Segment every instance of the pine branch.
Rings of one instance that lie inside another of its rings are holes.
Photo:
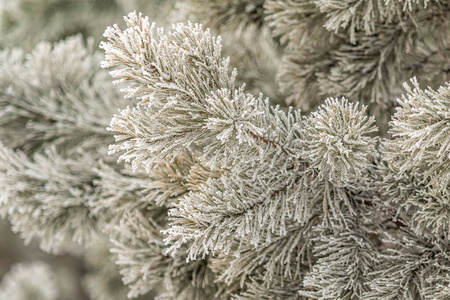
[[[194,299],[201,300],[207,298],[213,299],[217,288],[213,282],[213,274],[208,268],[206,261],[198,261],[187,263],[184,255],[172,257],[165,255],[165,246],[162,242],[161,228],[147,212],[145,216],[138,210],[127,214],[116,227],[113,235],[113,246],[111,250],[117,257],[116,262],[121,270],[124,283],[130,287],[128,297],[135,297],[146,293],[151,290],[159,292],[161,296],[173,299]]]
[[[448,199],[450,168],[447,152],[449,152],[450,141],[446,132],[450,129],[448,116],[449,104],[448,84],[435,91],[431,89],[425,90],[420,89],[416,79],[412,79],[414,89],[405,84],[406,94],[399,100],[400,106],[393,118],[391,132],[395,139],[388,141],[384,141],[384,158],[385,166],[380,170],[385,180],[385,194],[389,202],[393,204],[399,214],[404,211],[411,216],[410,226],[435,235],[440,236],[448,231],[449,221]]]
[[[38,300],[57,300],[59,292],[56,279],[56,275],[46,263],[39,261],[31,263],[22,263],[15,265],[3,279],[0,286],[0,299],[21,300],[35,299]]]
[[[108,124],[116,105],[124,106],[118,92],[112,89],[107,79],[107,74],[98,67],[99,57],[92,49],[92,40],[85,45],[81,36],[76,36],[54,44],[46,42],[38,44],[31,54],[25,55],[20,49],[5,50],[0,53],[0,99],[1,119],[0,138],[5,145],[12,148],[18,148],[30,154],[50,145],[58,145],[59,150],[65,149],[89,138],[94,138],[100,143],[111,138],[109,133],[104,129]]]
[[[72,241],[80,244],[87,245],[96,237],[99,232],[97,225],[97,216],[91,214],[90,203],[95,198],[97,191],[93,183],[97,175],[87,166],[94,165],[91,157],[85,155],[69,158],[64,158],[58,155],[55,149],[48,149],[45,154],[35,154],[33,159],[28,159],[23,153],[10,151],[1,145],[0,166],[0,188],[3,192],[0,210],[2,217],[8,217],[12,224],[13,231],[20,233],[27,243],[34,237],[41,237],[41,246],[44,250],[57,252],[69,246]],[[74,173],[83,175],[75,176]]]
[[[264,16],[263,7],[265,0],[240,0],[224,1],[216,0],[210,1],[206,0],[188,0],[182,7],[185,12],[190,16],[193,16],[198,22],[203,24],[207,27],[219,30],[219,32],[230,31],[236,34],[244,33],[251,26],[259,27],[263,26],[264,20]]]
[[[436,284],[446,286],[450,284],[446,275],[449,271],[448,241],[444,239],[438,240],[422,237],[412,232],[408,232],[400,241],[390,238],[388,242],[394,244],[387,255],[381,255],[382,262],[372,274],[373,278],[369,285],[371,290],[364,294],[362,298],[371,300],[380,299],[384,300],[391,299],[412,299],[420,297],[424,299],[432,299],[433,295],[436,295],[432,285]]]
[[[328,232],[328,228],[322,228],[322,232],[318,231],[318,236],[315,240],[314,254],[318,259],[311,272],[306,275],[303,281],[304,288],[300,291],[300,295],[313,299],[364,299],[362,296],[364,292],[368,291],[366,284],[368,280],[368,273],[374,270],[376,261],[372,255],[376,252],[362,225],[353,223],[350,228],[333,228],[333,232]],[[350,218],[346,223],[352,223]]]

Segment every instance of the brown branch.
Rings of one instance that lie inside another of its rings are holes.
[[[296,156],[295,155],[292,151],[273,141],[260,136],[248,130],[245,131],[251,136],[257,140],[261,141],[276,148],[282,149],[281,150],[281,151],[288,155],[292,156]]]

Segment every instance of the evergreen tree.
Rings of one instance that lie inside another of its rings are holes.
[[[31,51],[6,48],[0,52],[0,213],[27,242],[36,237],[44,251],[76,254],[83,252],[89,271],[82,282],[92,299],[120,299],[124,297],[148,299],[450,299],[450,2],[443,0],[183,0],[169,17],[181,21],[169,28],[159,27],[141,13],[131,12],[125,18],[125,25],[107,27],[98,52],[94,46],[96,39],[74,36],[55,43],[41,42]],[[51,269],[37,263],[29,272],[12,270],[0,295],[9,295],[11,287],[22,285],[38,290],[45,299],[57,299],[59,287],[51,283]],[[125,1],[82,1],[77,8],[104,6],[115,16]],[[0,45],[7,46],[33,23],[6,23],[17,27]],[[46,285],[26,278],[40,272],[49,278]],[[26,296],[11,294],[10,299],[30,299]],[[128,291],[116,284],[120,276]],[[113,86],[107,72],[99,67],[107,68],[115,81]],[[50,1],[66,7],[65,1]],[[155,0],[156,7],[165,7]]]

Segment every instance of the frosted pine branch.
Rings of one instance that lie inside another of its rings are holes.
[[[37,151],[49,145],[58,145],[59,149],[64,150],[70,149],[76,144],[91,138],[100,145],[104,139],[112,139],[111,134],[105,130],[111,115],[117,110],[116,106],[125,106],[119,92],[112,88],[107,73],[102,71],[98,65],[100,61],[99,53],[92,50],[92,39],[85,45],[81,36],[79,35],[57,43],[41,42],[28,56],[21,49],[4,50],[0,51],[0,126],[0,136],[3,144],[12,148],[18,148],[28,153]]]
[[[37,154],[31,159],[27,158],[23,153],[11,151],[0,144],[0,186],[2,191],[2,199],[0,209],[1,217],[8,217],[12,224],[13,230],[20,233],[27,243],[34,237],[39,237],[41,241],[41,247],[47,251],[60,251],[66,249],[72,241],[84,245],[89,245],[99,232],[96,217],[90,212],[90,203],[96,195],[96,190],[92,183],[96,176],[94,172],[88,172],[85,166],[92,165],[92,158],[81,155],[69,159],[59,156],[54,149],[47,149],[46,154]],[[74,177],[73,172],[84,175]]]
[[[413,166],[427,166],[426,177],[430,176],[436,189],[441,191],[448,189],[450,181],[450,83],[449,83],[435,91],[430,88],[426,90],[420,89],[416,79],[412,80],[413,88],[405,84],[407,94],[399,100],[400,107],[394,116],[392,123],[392,133],[395,138],[395,142],[399,144],[402,150],[412,157],[405,162],[405,164],[401,170],[405,171]]]
[[[132,13],[126,18],[129,28],[122,32],[116,27],[107,31],[110,42],[102,45],[107,54],[104,66],[125,65],[123,69],[112,71],[112,75],[123,80],[134,80],[128,92],[140,95],[142,100],[138,107],[124,110],[112,120],[111,129],[124,134],[116,137],[122,144],[111,147],[112,151],[127,150],[122,159],[133,160],[134,169],[142,162],[149,173],[158,161],[195,145],[200,146],[209,143],[204,149],[203,161],[208,165],[227,169],[220,179],[210,179],[196,192],[192,192],[180,200],[170,212],[173,222],[167,233],[166,243],[174,243],[170,249],[175,250],[188,241],[193,241],[189,248],[189,259],[194,259],[198,256],[222,251],[228,253],[236,239],[251,244],[270,243],[272,237],[286,235],[286,221],[307,222],[318,197],[314,193],[325,193],[325,206],[329,205],[334,217],[340,215],[340,204],[333,203],[332,198],[342,193],[314,179],[318,172],[304,157],[316,164],[321,161],[321,156],[310,154],[320,148],[326,149],[328,143],[320,138],[322,132],[331,136],[336,129],[336,139],[347,137],[345,142],[353,150],[361,148],[361,158],[352,160],[357,166],[345,165],[346,155],[353,151],[342,148],[342,157],[338,155],[334,164],[344,163],[338,172],[341,179],[349,176],[350,171],[367,167],[374,148],[375,139],[365,137],[372,129],[364,116],[346,102],[330,101],[322,111],[339,109],[343,113],[331,122],[333,128],[328,134],[326,128],[319,128],[315,141],[313,125],[302,130],[303,122],[299,111],[289,110],[286,114],[277,108],[270,108],[268,102],[244,93],[244,88],[230,90],[234,85],[234,73],[228,74],[226,61],[220,57],[221,43],[197,25],[178,25],[166,36],[161,28],[154,36],[154,26],[139,15]],[[208,73],[203,72],[205,64],[199,62],[208,62]],[[332,163],[326,160],[321,166]],[[159,70],[167,70],[164,76]],[[335,140],[329,145],[334,148]],[[182,71],[175,72],[182,65]]]
[[[103,244],[86,252],[86,262],[92,273],[83,280],[90,297],[101,299],[125,297],[126,291],[116,281],[122,277],[131,297],[156,297],[161,300],[208,299],[350,299],[448,299],[449,289],[449,211],[450,183],[449,94],[448,77],[450,45],[449,33],[450,8],[447,0],[237,0],[225,1],[185,0],[181,10],[193,4],[187,13],[215,28],[205,29],[201,24],[178,23],[169,30],[157,27],[136,11],[125,16],[126,29],[114,25],[105,31],[103,68],[108,68],[119,88],[108,83],[107,72],[100,69],[99,54],[92,50],[91,38],[85,45],[80,35],[55,44],[41,43],[29,54],[17,49],[0,50],[0,139],[4,147],[0,146],[0,214],[11,221],[12,228],[28,241],[37,237],[45,251],[64,251],[77,243],[83,246]],[[93,11],[100,5],[136,6],[139,1],[110,0],[93,3]],[[37,17],[59,1],[36,0]],[[7,18],[0,26],[20,27],[8,23],[28,14]],[[400,83],[414,76],[411,87],[402,88]],[[158,1],[169,7],[176,0]],[[211,32],[220,32],[224,38],[216,37]],[[108,157],[104,146],[111,143]],[[112,258],[118,266],[106,264]],[[42,27],[42,35],[52,34]],[[20,39],[19,31],[10,34]],[[118,158],[126,164],[116,164]]]
[[[377,262],[372,255],[376,252],[363,227],[356,225],[361,228],[346,229],[342,228],[332,232],[323,231],[318,233],[318,237],[314,239],[316,243],[314,247],[314,253],[318,259],[312,270],[305,276],[303,281],[304,287],[299,293],[311,299],[361,299],[364,292],[368,291],[367,282],[369,278],[369,272],[373,271]],[[355,227],[355,223],[351,225]]]
[[[436,240],[431,239],[427,236],[423,237],[418,236],[413,232],[408,232],[400,241],[396,241],[391,238],[388,240],[398,247],[390,249],[388,254],[379,256],[382,262],[374,272],[370,275],[373,279],[369,283],[370,290],[365,293],[361,298],[370,300],[381,299],[398,299],[405,300],[420,296],[423,299],[436,299],[440,293],[433,288],[434,285],[440,285],[446,287],[450,285],[449,279],[447,275],[450,270],[448,247],[448,242],[442,239]]]
[[[244,86],[235,90],[235,80],[236,72],[228,73],[228,60],[221,58],[221,43],[198,25],[190,24],[186,25],[178,24],[170,34],[164,35],[162,29],[158,30],[158,38],[152,32],[153,28],[146,19],[133,13],[126,19],[130,27],[122,33],[118,28],[108,30],[106,34],[112,42],[103,44],[107,54],[104,66],[113,66],[120,63],[127,66],[123,69],[112,71],[112,75],[123,80],[136,80],[127,91],[133,95],[138,94],[142,95],[142,101],[136,108],[124,110],[113,119],[109,129],[124,134],[116,137],[122,144],[111,147],[111,151],[128,150],[120,157],[128,161],[133,160],[134,168],[143,163],[148,171],[158,161],[167,156],[172,157],[187,147],[209,143],[205,153],[219,151],[223,154],[209,164],[213,166],[217,164],[225,166],[234,159],[233,153],[237,147],[244,153],[252,150],[244,150],[243,142],[253,148],[273,148],[275,152],[282,152],[293,157],[299,157],[294,149],[296,143],[288,137],[296,135],[300,124],[296,124],[298,116],[292,115],[286,116],[280,111],[270,109],[267,102],[244,93]],[[140,34],[144,37],[134,37],[142,44],[135,44],[129,37]],[[132,53],[123,49],[141,47]],[[131,64],[142,67],[132,70]],[[248,155],[248,159],[255,159],[253,155]],[[267,127],[272,127],[272,131],[267,131]],[[124,36],[120,41],[117,36]]]
[[[32,263],[21,263],[14,266],[3,278],[0,284],[0,299],[19,300],[26,300],[30,299],[43,300],[54,300],[58,299],[59,289],[57,285],[56,275],[48,264],[40,261],[37,261]]]
[[[211,297],[212,298],[217,288],[213,282],[213,274],[209,269],[206,261],[198,261],[187,263],[183,254],[172,257],[165,255],[166,245],[162,242],[161,227],[153,219],[161,212],[157,211],[143,214],[137,210],[126,214],[115,228],[113,232],[113,245],[111,250],[114,254],[125,284],[129,285],[130,289],[128,297],[132,298],[146,293],[151,290],[159,292],[161,296],[173,299],[193,299],[200,300]]]
[[[366,116],[365,107],[359,112],[357,105],[350,103],[345,99],[327,99],[323,107],[312,113],[308,120],[304,129],[308,145],[306,152],[313,166],[319,170],[319,175],[338,182],[342,182],[354,176],[361,176],[365,169],[370,168],[373,160],[376,156],[376,152],[375,147],[378,139],[368,136],[368,135],[378,130],[373,126],[375,118]]]

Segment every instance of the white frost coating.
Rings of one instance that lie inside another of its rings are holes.
[[[330,98],[325,101],[325,105],[314,112],[310,116],[304,130],[308,140],[307,154],[311,161],[313,166],[318,168],[320,175],[339,182],[345,182],[346,179],[360,176],[370,167],[376,154],[375,146],[377,142],[377,138],[366,136],[377,130],[374,124],[374,117],[367,117],[365,106],[360,112],[357,105],[350,103],[345,99],[334,99]]]
[[[0,283],[0,300],[27,300],[31,299],[38,300],[56,300],[59,294],[56,280],[56,276],[51,269],[49,265],[43,262],[38,261],[31,263],[23,263],[15,265],[5,276]]]
[[[403,158],[418,163],[425,155],[413,154],[416,148],[425,151],[433,132],[429,127],[411,133],[414,144],[393,146],[405,134],[398,129],[412,124],[397,126],[394,116],[394,141],[382,140],[382,154],[377,150],[378,138],[371,136],[377,131],[373,117],[367,117],[367,107],[360,107],[346,99],[330,98],[309,116],[302,116],[299,110],[274,108],[262,96],[255,97],[244,92],[245,86],[236,87],[236,71],[228,71],[228,60],[221,57],[221,41],[197,24],[177,24],[167,33],[151,24],[139,14],[131,13],[125,18],[128,28],[122,31],[116,25],[105,32],[108,42],[101,44],[106,53],[103,67],[117,67],[110,74],[119,81],[130,82],[125,90],[126,97],[137,96],[140,101],[136,106],[124,109],[114,116],[109,129],[117,133],[116,143],[110,146],[110,153],[123,152],[121,159],[131,162],[135,172],[142,164],[151,178],[160,178],[150,198],[168,208],[169,220],[163,230],[164,245],[157,238],[145,237],[150,248],[125,232],[150,229],[145,220],[135,224],[132,215],[127,215],[116,229],[123,233],[123,240],[114,245],[121,257],[122,273],[131,287],[133,296],[143,293],[157,282],[157,275],[149,273],[148,278],[134,276],[136,254],[147,249],[148,261],[136,263],[139,267],[164,257],[169,262],[185,259],[188,266],[205,260],[220,275],[219,286],[223,280],[231,288],[239,280],[245,289],[236,299],[265,299],[271,295],[301,295],[315,299],[352,299],[395,294],[395,287],[381,286],[384,279],[377,280],[377,262],[403,269],[395,273],[400,281],[408,265],[398,265],[403,261],[411,262],[407,256],[397,261],[395,255],[380,255],[373,239],[380,229],[373,224],[387,223],[384,210],[403,216],[403,209],[416,216],[409,229],[427,231],[440,237],[447,228],[445,205],[449,186],[434,191],[430,186],[420,187],[422,180],[431,180],[436,174],[434,169],[416,173],[417,169],[397,172]],[[390,55],[390,34],[380,39],[369,35],[356,53],[366,53],[366,47],[375,54],[369,58],[382,65],[387,61],[377,61]],[[441,88],[438,93],[427,92],[432,99],[447,103],[445,91]],[[442,144],[435,154],[445,152],[447,141],[441,133],[436,137]],[[281,11],[285,3],[269,1],[268,8]],[[426,105],[421,93],[409,90],[410,97],[419,97],[419,105]],[[384,69],[372,68],[364,80],[374,80],[373,75]],[[305,3],[300,5],[302,14],[315,10]],[[416,255],[420,261],[432,251],[428,248]],[[434,282],[428,273],[418,280]],[[377,97],[385,93],[384,86],[374,85],[380,92]],[[353,90],[358,94],[361,86],[348,84]],[[363,55],[359,65],[363,69],[367,62]],[[376,50],[371,45],[371,38],[377,39]],[[406,247],[407,242],[397,241],[399,248]],[[446,279],[440,276],[436,283],[443,285]],[[410,106],[404,101],[399,100],[404,109]],[[427,289],[427,294],[437,295],[435,290]],[[131,244],[140,250],[126,248]],[[337,78],[344,73],[331,73]],[[437,241],[426,240],[427,246]],[[383,200],[391,206],[383,208]],[[356,72],[350,80],[359,78]],[[282,285],[284,279],[292,285]],[[418,198],[404,199],[405,195]],[[351,58],[342,56],[342,62]]]

